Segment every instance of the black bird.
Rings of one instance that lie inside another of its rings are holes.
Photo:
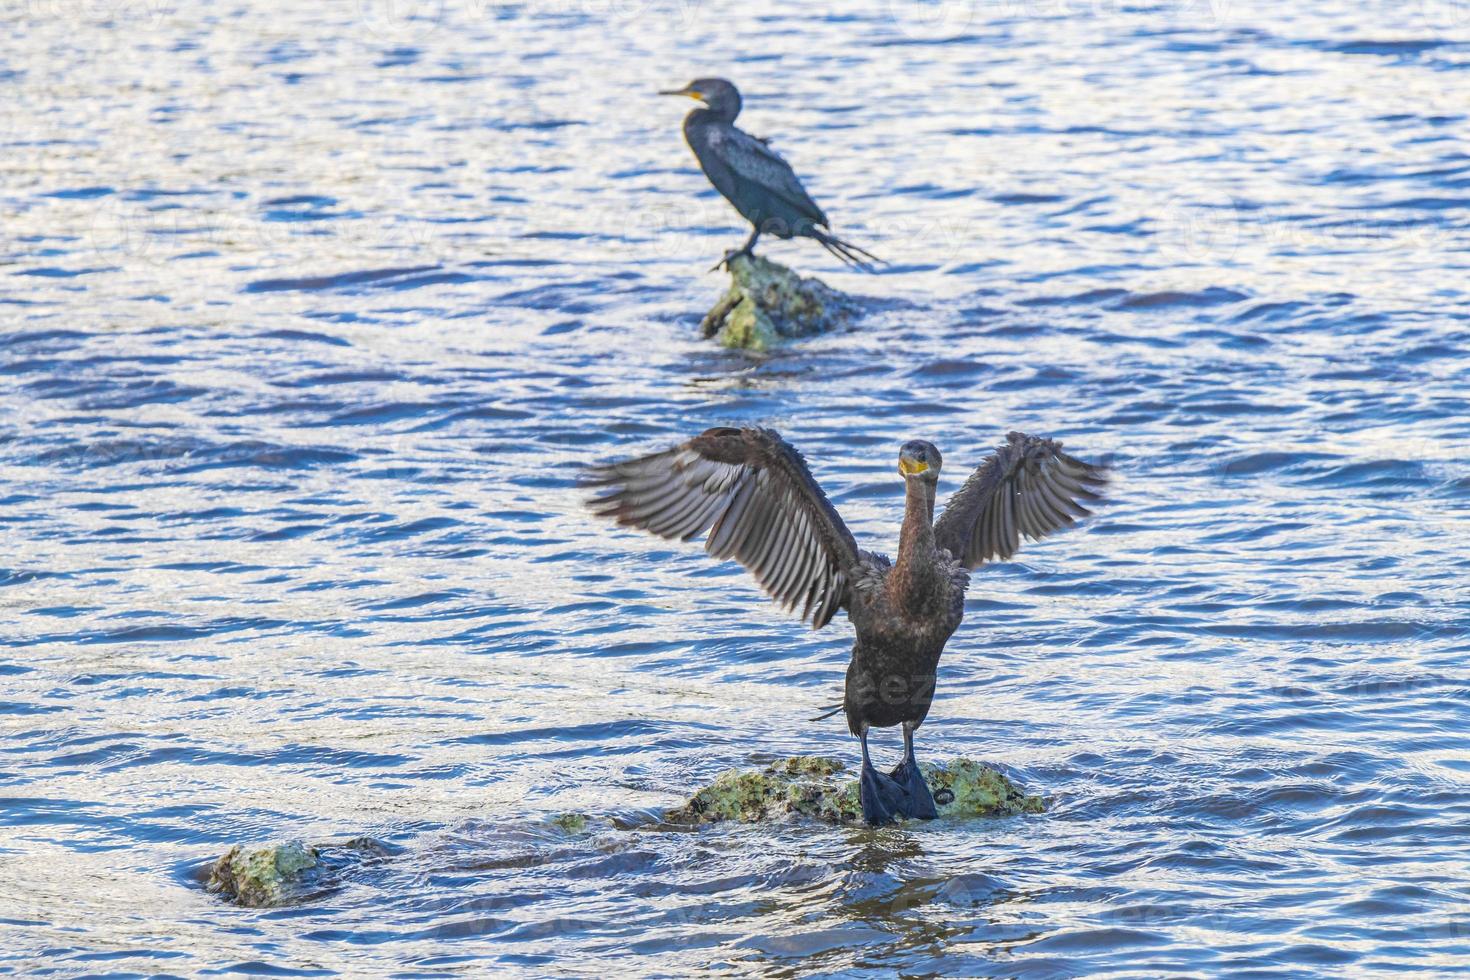
[[[1052,440],[1012,432],[950,499],[942,516],[934,521],[935,494],[943,457],[933,444],[917,439],[902,446],[897,466],[906,483],[906,506],[896,561],[861,549],[811,474],[802,456],[772,429],[712,428],[670,450],[588,470],[587,484],[604,490],[588,503],[594,513],[666,538],[689,540],[708,530],[704,548],[714,557],[739,561],[771,597],[819,630],[843,608],[857,633],[846,678],[843,706],[850,730],[862,743],[861,801],[865,821],[875,826],[902,817],[934,818],[936,807],[914,759],[913,733],[924,721],[933,698],[937,664],[947,640],[961,623],[970,570],[990,559],[1009,560],[1025,537],[1036,541],[1090,513],[1078,502],[1096,500],[1106,471],[1069,456]],[[903,726],[904,761],[886,777],[873,768],[866,745],[869,727]]]
[[[781,238],[804,237],[815,239],[841,261],[869,271],[868,261],[879,261],[874,255],[830,234],[828,217],[806,192],[791,167],[761,139],[749,135],[733,125],[742,107],[742,99],[734,84],[719,78],[700,78],[677,90],[664,90],[658,94],[687,96],[706,104],[689,112],[683,125],[686,140],[712,184],[754,227],[743,247],[727,254],[722,265],[739,255],[749,255],[762,232]]]

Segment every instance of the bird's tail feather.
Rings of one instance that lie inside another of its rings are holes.
[[[845,707],[844,702],[838,702],[834,704],[820,706],[826,711],[824,713],[811,719],[813,721],[819,721],[824,720],[842,711]]]
[[[831,253],[845,263],[863,271],[874,272],[873,263],[884,263],[876,256],[860,247],[844,241],[814,226],[809,234]]]

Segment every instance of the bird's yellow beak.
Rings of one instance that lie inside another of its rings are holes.
[[[899,466],[899,470],[901,474],[905,476],[918,474],[927,471],[928,465],[923,462],[900,457]]]
[[[696,90],[686,86],[685,88],[673,90],[660,90],[658,94],[663,95],[686,96],[696,100],[703,100],[703,94]]]

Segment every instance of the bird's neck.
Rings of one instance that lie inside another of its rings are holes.
[[[907,479],[906,484],[906,506],[897,558],[889,580],[895,597],[903,607],[912,607],[929,594],[931,582],[936,570],[933,526],[934,484],[922,479]]]
[[[692,110],[686,117],[685,124],[686,128],[703,124],[716,123],[733,124],[739,113],[739,107],[714,106],[714,107],[702,107]]]

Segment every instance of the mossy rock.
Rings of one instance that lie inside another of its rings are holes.
[[[568,812],[549,817],[549,823],[569,835],[579,835],[587,831],[589,827],[589,818],[584,814],[573,812]]]
[[[798,816],[833,824],[862,822],[857,779],[848,777],[843,762],[819,757],[798,757],[778,761],[758,771],[730,771],[719,775],[711,785],[696,792],[683,807],[669,812],[666,818],[679,823],[710,823],[730,820],[752,822]],[[943,764],[920,763],[940,817],[1000,816],[1043,812],[1042,798],[1029,794],[993,767],[961,757]]]
[[[329,891],[339,884],[342,874],[351,866],[367,858],[379,858],[394,852],[386,845],[369,837],[358,837],[343,842],[315,845],[298,840],[248,847],[236,845],[211,865],[205,889],[243,907],[264,908],[293,904]]]
[[[846,326],[856,313],[857,305],[851,298],[814,278],[801,277],[789,268],[755,255],[737,255],[728,262],[731,284],[727,292],[703,319],[701,329],[703,337],[715,337],[726,347],[764,351],[786,339],[816,335]]]

